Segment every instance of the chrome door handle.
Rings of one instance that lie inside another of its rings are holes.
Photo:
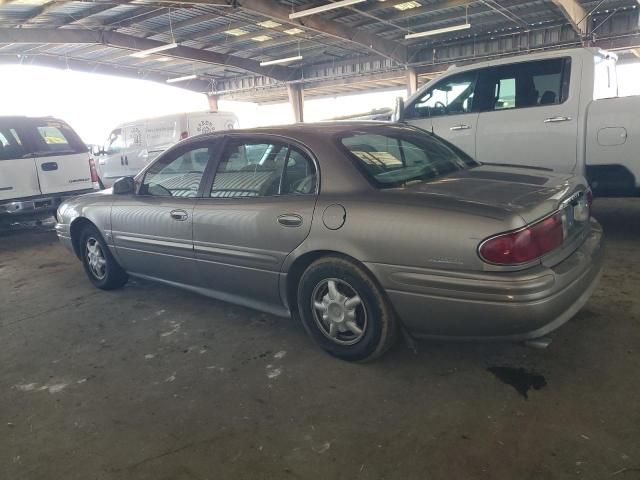
[[[170,213],[171,218],[178,221],[184,221],[188,219],[188,215],[186,211],[179,209],[175,209],[177,210],[172,210]]]
[[[555,117],[551,117],[544,120],[544,123],[553,123],[569,121],[571,120],[571,117],[561,116],[557,116]]]
[[[471,126],[464,124],[459,124],[451,127],[450,128],[451,131],[454,131],[471,129]]]
[[[277,217],[277,221],[282,225],[288,227],[297,227],[302,225],[303,221],[302,216],[295,214],[282,214]]]

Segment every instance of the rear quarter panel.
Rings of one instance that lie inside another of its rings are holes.
[[[610,165],[618,165],[624,167],[633,175],[636,188],[640,187],[640,96],[630,96],[597,100],[591,103],[588,110],[586,145],[586,161],[587,167]]]
[[[437,200],[428,205],[425,201],[401,199],[381,192],[367,195],[340,196],[336,195],[321,195],[317,202],[310,234],[305,241],[288,260],[288,264],[306,252],[322,250],[334,251],[348,255],[364,263],[377,263],[452,270],[485,270],[488,266],[477,256],[477,247],[482,240],[493,234],[522,226],[524,222],[519,216],[507,213],[500,209],[484,208],[484,214],[468,213],[476,208],[472,205],[449,202],[445,199]],[[334,230],[327,227],[327,208],[340,204],[346,212],[343,226]]]

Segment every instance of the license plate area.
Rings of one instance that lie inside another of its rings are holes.
[[[563,220],[563,231],[565,240],[571,238],[575,233],[584,229],[588,223],[590,216],[589,206],[584,192],[579,192],[563,202],[561,211]]]

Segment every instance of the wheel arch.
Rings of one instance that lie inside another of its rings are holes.
[[[74,252],[78,258],[81,258],[80,240],[81,232],[88,226],[92,226],[99,231],[98,227],[90,220],[85,217],[78,217],[73,220],[70,226],[70,235]]]
[[[349,261],[355,264],[368,274],[379,289],[393,310],[393,306],[380,282],[376,276],[365,264],[354,257],[339,251],[326,249],[307,251],[295,259],[292,263],[287,272],[285,298],[286,304],[293,316],[298,316],[297,295],[297,288],[301,277],[305,270],[315,261],[321,258],[328,257],[338,257]]]

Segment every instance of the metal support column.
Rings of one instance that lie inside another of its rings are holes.
[[[218,110],[218,97],[217,95],[207,94],[207,98],[209,106],[209,111],[212,112],[217,112]]]
[[[303,86],[299,84],[287,84],[287,89],[289,100],[293,110],[295,121],[296,123],[300,123],[304,121],[304,105],[303,96],[304,98]]]
[[[418,77],[417,72],[415,68],[411,67],[407,69],[407,91],[409,96],[416,92],[418,88]]]

